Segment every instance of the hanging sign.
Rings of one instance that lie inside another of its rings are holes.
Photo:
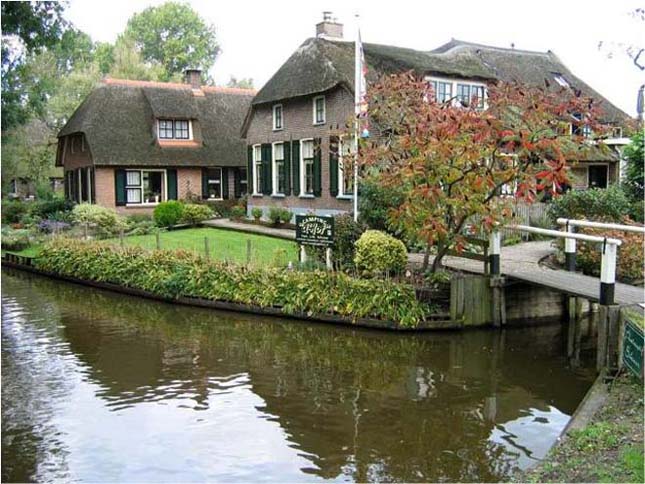
[[[333,217],[313,215],[296,215],[296,240],[299,244],[328,247],[333,245],[334,233],[334,221]]]

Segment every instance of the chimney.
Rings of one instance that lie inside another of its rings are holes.
[[[201,89],[201,69],[195,69],[189,68],[184,71],[185,79],[185,83],[191,85],[192,89],[197,90]]]
[[[323,21],[316,25],[316,37],[322,38],[333,39],[343,39],[343,24],[338,23],[337,19],[332,17],[332,12],[326,10],[323,14]]]

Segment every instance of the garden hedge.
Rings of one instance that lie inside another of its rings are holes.
[[[119,247],[106,243],[59,239],[46,244],[35,261],[35,266],[39,269],[64,276],[99,282],[105,282],[143,290],[164,297],[175,298],[183,296],[266,307],[279,307],[287,314],[337,314],[355,321],[360,318],[372,318],[391,321],[405,327],[415,327],[424,319],[429,308],[416,300],[413,286],[388,281],[357,279],[344,274],[324,271],[302,272],[279,269],[255,269],[207,260],[191,252],[181,251],[150,251],[137,247]]]

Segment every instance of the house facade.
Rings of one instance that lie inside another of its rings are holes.
[[[347,135],[351,130],[354,108],[354,42],[344,41],[342,25],[326,16],[316,27],[316,37],[306,40],[278,70],[254,98],[242,130],[247,146],[247,170],[249,174],[248,212],[259,206],[265,213],[273,206],[289,208],[294,214],[312,212],[322,215],[330,215],[353,210],[353,177],[343,169],[343,154],[351,150],[353,139]],[[375,82],[382,74],[413,71],[432,83],[437,100],[468,104],[476,98],[484,106],[487,86],[498,81],[516,82],[541,86],[549,84],[578,90],[602,102],[606,123],[620,127],[629,117],[574,75],[552,52],[536,52],[488,46],[454,40],[432,51],[420,51],[392,46],[364,43],[363,48],[368,69],[367,82]],[[583,160],[571,160],[572,185],[574,189],[605,187],[619,179],[619,156],[617,150],[599,150]]]
[[[240,136],[240,128],[256,91],[243,89],[201,86],[201,72],[193,70],[186,72],[186,83],[168,83],[107,79],[91,92],[59,133],[56,164],[63,167],[66,197],[77,202],[95,203],[112,208],[123,214],[148,213],[159,203],[166,200],[197,199],[217,201],[244,196],[247,190],[246,153],[245,143]]]

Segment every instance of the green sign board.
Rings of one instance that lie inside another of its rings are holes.
[[[313,215],[296,215],[296,241],[301,244],[306,245],[323,246],[327,247],[333,245],[334,231],[334,221],[333,217],[329,217]]]
[[[643,330],[627,318],[625,318],[625,327],[623,343],[623,354],[622,356],[624,365],[631,370],[634,374],[640,378],[643,376],[643,359],[644,337]]]

